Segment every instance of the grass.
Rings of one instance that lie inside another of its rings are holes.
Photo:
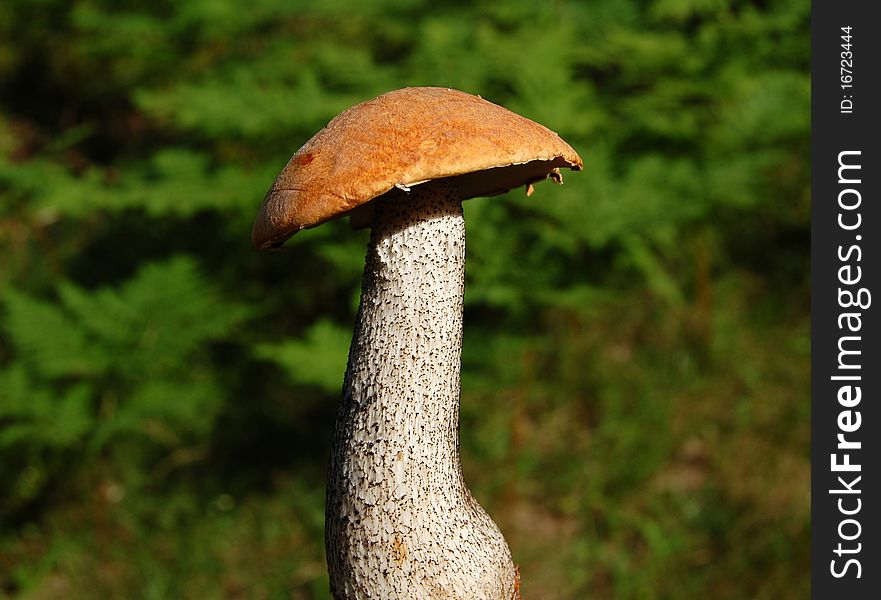
[[[809,492],[809,331],[802,290],[793,290],[787,309],[764,306],[762,286],[744,276],[717,283],[715,300],[702,316],[693,303],[674,310],[648,296],[627,302],[609,297],[586,313],[554,310],[542,315],[535,335],[510,340],[485,330],[482,335],[496,344],[474,348],[467,333],[462,411],[462,451],[467,481],[506,535],[521,570],[523,595],[529,600],[577,598],[651,599],[708,598],[802,599],[809,594],[810,503]],[[216,467],[210,457],[168,477],[163,487],[126,490],[100,464],[74,483],[74,495],[50,498],[52,511],[0,537],[0,598],[116,598],[147,599],[328,598],[323,551],[324,455],[281,460],[258,484],[231,472],[227,488],[205,472]],[[260,466],[242,464],[239,475]]]

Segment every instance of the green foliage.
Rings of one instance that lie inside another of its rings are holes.
[[[279,343],[258,345],[254,350],[257,357],[273,361],[285,369],[293,381],[306,385],[314,385],[331,394],[339,391],[341,384],[340,367],[344,365],[351,338],[351,333],[328,321],[324,320],[318,322],[307,331],[303,339],[289,339]]]
[[[344,107],[409,84],[453,86],[482,96],[552,127],[583,155],[585,172],[565,174],[565,184],[465,203],[469,249],[462,403],[462,452],[467,480],[505,532],[523,572],[524,596],[549,598],[796,598],[808,595],[808,306],[810,107],[809,2],[728,0],[431,2],[404,0],[314,2],[203,0],[184,2],[9,0],[0,9],[0,597],[328,597],[322,552],[323,474],[355,308],[366,233],[339,221],[295,236],[282,254],[260,255],[248,249],[250,226],[262,195],[290,154]]]
[[[84,461],[98,453],[126,452],[133,439],[141,438],[141,447],[167,450],[198,441],[210,433],[224,397],[216,376],[198,354],[208,342],[229,335],[249,313],[234,302],[227,301],[205,280],[192,259],[181,257],[162,263],[149,263],[118,289],[86,290],[68,282],[59,283],[56,302],[45,301],[8,289],[5,295],[6,330],[12,350],[21,358],[0,373],[0,424],[0,451],[11,456],[38,456],[51,461]],[[4,462],[2,480],[15,486],[33,464]],[[25,492],[3,494],[11,510],[40,492],[32,486]],[[137,463],[123,466],[134,470],[145,466]]]

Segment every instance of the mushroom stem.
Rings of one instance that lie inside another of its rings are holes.
[[[336,599],[462,598],[510,600],[515,592],[516,571],[502,533],[471,495],[464,482],[458,453],[459,393],[465,254],[465,231],[460,194],[451,182],[439,181],[413,187],[411,192],[395,191],[377,200],[362,284],[361,298],[334,436],[327,495],[326,541],[331,590]]]

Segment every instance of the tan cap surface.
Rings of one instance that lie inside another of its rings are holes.
[[[315,226],[347,212],[396,187],[405,188],[436,179],[454,177],[464,199],[484,195],[493,195],[549,177],[559,179],[558,169],[563,166],[580,171],[583,162],[576,152],[555,133],[547,128],[477,96],[446,88],[406,88],[391,92],[357,105],[341,113],[298,150],[289,161],[267,193],[253,228],[252,243],[257,249],[277,246],[301,229]]]

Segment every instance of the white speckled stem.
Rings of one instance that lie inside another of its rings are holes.
[[[450,183],[420,185],[409,193],[378,200],[363,278],[361,299],[336,426],[328,484],[326,524],[326,543],[332,595],[338,599],[474,599],[511,600],[515,590],[515,568],[502,533],[469,493],[462,476],[458,450],[459,390],[465,255],[465,231],[460,196]]]

